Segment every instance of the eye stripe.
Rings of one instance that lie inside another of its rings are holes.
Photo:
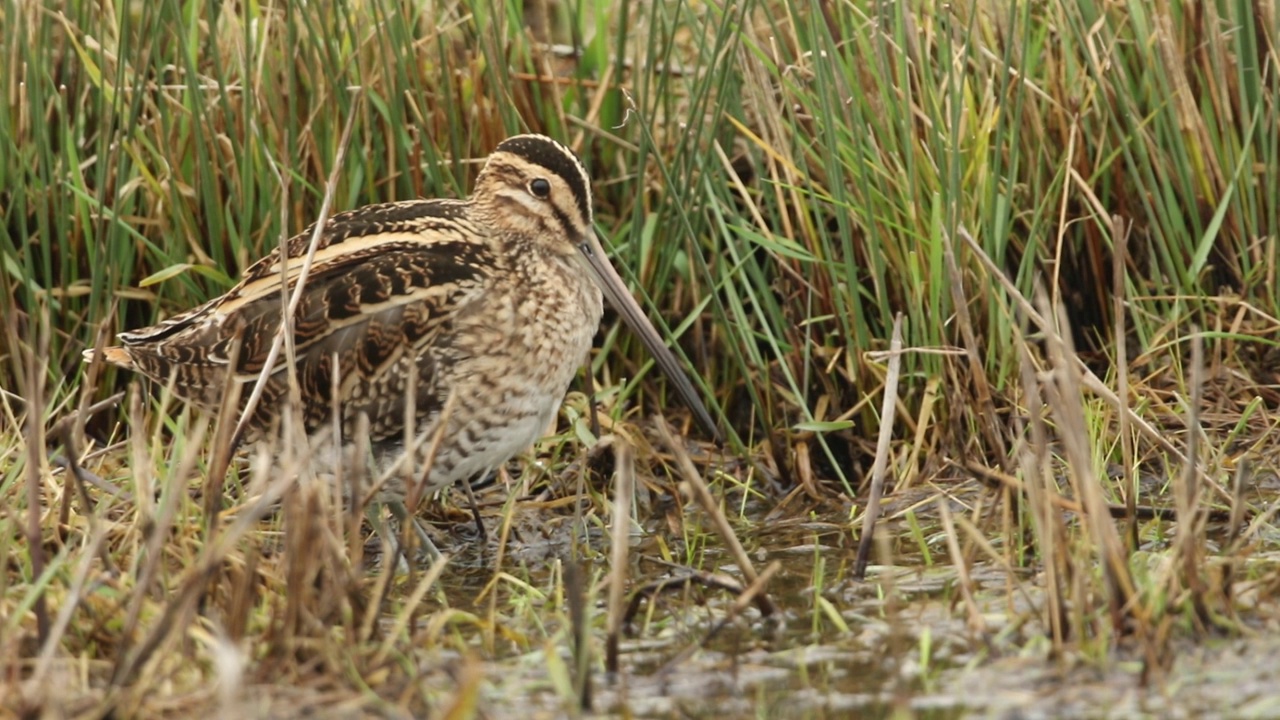
[[[589,223],[592,216],[591,209],[591,192],[585,168],[571,150],[559,143],[541,136],[521,135],[509,139],[501,143],[495,150],[509,152],[529,162],[544,168],[562,178],[573,193],[579,213]]]
[[[558,207],[552,204],[552,210],[555,217],[560,226],[563,233],[571,237],[579,233],[567,214]]]

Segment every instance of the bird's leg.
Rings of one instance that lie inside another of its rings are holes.
[[[384,556],[382,562],[385,567],[389,558],[400,573],[408,573],[408,567],[396,532],[390,527],[380,511],[380,507],[376,504],[369,504],[364,509],[365,517],[374,529],[377,535],[387,549],[389,554]]]
[[[585,368],[585,387],[589,411],[590,425],[591,430],[596,439],[600,438],[601,432],[599,418],[596,402],[594,382],[591,363],[588,359]]]
[[[440,557],[441,553],[417,517],[409,511],[404,500],[389,500],[384,503],[373,500],[377,495],[372,493],[366,496],[365,512],[371,523],[383,539],[390,537],[394,538],[392,546],[397,549],[397,555],[403,555],[404,546],[399,533],[390,533],[378,509],[380,505],[385,504],[387,508],[396,519],[400,530],[404,529],[407,523],[416,535],[427,558],[433,561]],[[395,475],[404,471],[402,465],[407,455],[402,455],[400,461],[393,464],[381,473],[373,473],[376,477],[375,490],[381,489]],[[369,468],[376,470],[376,463],[371,456],[367,458]]]
[[[409,513],[405,504],[401,501],[397,500],[386,503],[388,508],[403,528],[406,522],[411,526],[423,548],[427,557],[433,561],[439,558],[441,554],[424,527],[418,517]]]
[[[469,506],[473,516],[478,532],[481,543],[484,543],[487,539],[487,535],[475,496],[474,492],[471,486],[470,479],[463,479],[462,484],[463,488],[468,500]]]

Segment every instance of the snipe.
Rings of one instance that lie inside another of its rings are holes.
[[[403,498],[407,476],[428,492],[493,471],[533,443],[548,429],[571,381],[587,355],[602,315],[602,290],[645,344],[705,428],[715,426],[691,385],[606,258],[593,230],[591,185],[585,167],[567,147],[540,135],[519,135],[502,142],[489,157],[468,200],[433,199],[374,205],[335,215],[325,223],[294,319],[293,336],[303,426],[314,437],[324,436],[334,425],[333,410],[338,408],[343,448],[351,445],[365,415],[375,469],[389,479],[383,499]],[[290,293],[297,286],[312,234],[311,227],[279,249],[248,268],[239,284],[221,297],[153,326],[120,334],[121,345],[104,349],[104,360],[174,386],[180,398],[215,412],[232,382],[242,385],[241,407],[264,368],[284,315],[280,282],[286,277]],[[261,439],[278,426],[288,400],[287,367],[282,353],[268,374],[259,403],[247,420],[245,440]],[[406,413],[411,385],[414,441],[406,453]],[[441,440],[429,468],[426,461],[438,428]]]

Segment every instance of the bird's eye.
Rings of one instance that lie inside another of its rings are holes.
[[[545,199],[550,195],[551,189],[551,185],[549,181],[544,178],[536,178],[530,181],[528,188],[531,193],[536,197]]]

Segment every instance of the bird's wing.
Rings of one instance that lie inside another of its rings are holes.
[[[494,261],[483,235],[467,219],[465,203],[446,201],[419,201],[371,206],[333,216],[325,225],[294,318],[292,344],[308,427],[324,421],[329,415],[335,389],[358,410],[363,396],[388,389],[380,384],[389,370],[404,372],[406,362],[425,358],[415,366],[422,389],[430,387],[432,369],[425,350],[447,336],[454,315],[482,290]],[[217,407],[228,385],[228,373],[241,384],[255,380],[267,364],[289,297],[297,287],[311,235],[310,229],[288,240],[284,263],[278,250],[248,268],[240,284],[218,299],[149,328],[122,334],[123,347],[107,350],[126,354],[132,367],[162,382],[174,377],[178,394],[207,408]],[[255,417],[263,425],[272,418],[287,390],[287,352],[278,352]],[[281,278],[287,278],[287,293],[282,293]]]

